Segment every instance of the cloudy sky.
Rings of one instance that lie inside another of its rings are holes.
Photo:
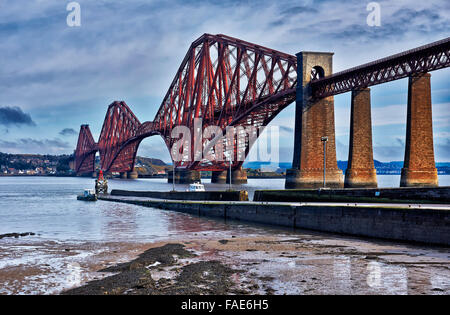
[[[124,100],[142,121],[152,120],[191,42],[204,33],[225,34],[292,54],[302,51],[334,51],[334,71],[339,71],[450,36],[450,2],[446,0],[416,1],[412,0],[378,1],[381,7],[381,27],[369,27],[366,22],[368,1],[352,0],[343,2],[335,0],[251,1],[211,0],[207,1],[79,0],[81,8],[81,27],[68,27],[66,6],[71,1],[59,0],[0,0],[0,152],[70,154],[75,148],[79,126],[86,123],[90,125],[94,138],[98,137],[107,107],[113,100]],[[406,122],[407,79],[372,88],[374,145],[375,158],[381,161],[403,160]],[[436,160],[450,162],[450,68],[432,73],[432,88]],[[335,97],[338,160],[347,160],[349,135],[350,97],[349,93]],[[283,126],[280,157],[282,161],[292,161],[294,105],[290,105],[272,124]],[[169,160],[168,152],[160,138],[155,137],[143,141],[139,154]]]

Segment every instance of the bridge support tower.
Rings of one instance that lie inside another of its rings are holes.
[[[401,181],[401,187],[438,187],[438,176],[435,161],[433,139],[432,116],[431,85],[430,81],[431,75],[428,73],[410,76],[409,79],[406,143],[404,167],[402,170]]]
[[[332,74],[332,63],[333,53],[302,52],[297,55],[297,73],[298,83],[297,88],[295,134],[293,166],[287,173],[285,185],[287,189],[317,188],[323,187],[324,175],[324,150],[322,141],[322,137],[328,137],[326,156],[326,186],[330,188],[343,188],[344,182],[342,171],[337,167],[335,137],[334,104],[334,97],[329,97],[315,100],[312,96],[310,83],[313,75],[320,78]]]
[[[212,172],[211,183],[218,184],[225,184],[227,181],[227,177],[228,171],[214,171]]]
[[[248,180],[247,179],[247,171],[240,167],[240,168],[233,170],[232,170],[231,174],[232,184],[240,185],[243,184],[247,184]],[[212,174],[211,183],[220,184],[229,184],[230,182],[230,176],[229,171],[213,171]]]
[[[139,175],[138,177],[138,173],[137,171],[133,169],[132,171],[128,172],[127,173],[127,178],[130,179],[138,179]]]
[[[371,115],[371,95],[369,87],[364,89],[356,90],[352,91],[351,102],[351,115],[350,138],[348,166],[345,179],[345,188],[377,188],[377,179],[376,170],[374,166],[373,153],[372,128]]]
[[[175,170],[175,183],[178,184],[191,184],[197,182],[201,182],[201,176],[200,171],[181,169],[183,170]],[[171,170],[168,174],[168,183],[172,183],[173,181],[173,173]]]
[[[231,183],[236,185],[247,184],[248,180],[247,179],[247,171],[242,168],[242,166],[237,169],[233,170],[232,169],[231,176]],[[230,176],[228,173],[227,175],[227,183],[229,183],[230,181]]]

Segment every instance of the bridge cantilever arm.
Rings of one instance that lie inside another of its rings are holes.
[[[416,74],[429,72],[448,67],[450,67],[450,37],[440,41],[398,54],[366,64],[340,72],[324,78],[311,82],[312,93],[315,98],[323,98],[348,92],[358,88],[364,88],[404,78]]]

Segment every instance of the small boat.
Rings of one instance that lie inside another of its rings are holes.
[[[197,183],[190,184],[189,187],[189,192],[205,192],[206,190],[205,191],[205,186],[202,184],[197,182]]]
[[[77,200],[86,201],[96,201],[98,200],[94,190],[89,189],[85,189],[83,194],[77,196]]]

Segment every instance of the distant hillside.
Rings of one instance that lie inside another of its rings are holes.
[[[141,163],[145,163],[150,164],[157,166],[166,166],[165,162],[159,159],[151,158],[142,157],[138,156],[137,158],[137,162]]]
[[[8,154],[0,152],[0,175],[69,175],[73,174],[73,155],[59,155],[61,156],[49,155],[21,154]],[[143,157],[137,156],[135,168],[140,176],[163,176],[172,169],[172,166],[159,159]],[[282,162],[278,164],[272,164],[268,162],[253,161],[244,163],[244,168],[266,172],[283,173],[293,165],[288,162]],[[378,174],[392,174],[399,175],[403,166],[403,161],[382,162],[375,160],[374,163]],[[439,174],[450,174],[450,162],[440,162],[436,164]],[[345,173],[348,166],[348,161],[338,161],[338,167]],[[96,165],[99,166],[100,160],[98,156],[96,158]]]
[[[244,166],[244,168],[254,169],[258,169],[272,167],[272,164],[269,162],[261,162],[255,161],[253,162],[245,162],[243,166]],[[292,163],[285,162],[281,162],[278,164],[274,164],[275,166],[274,165],[275,169],[277,167],[285,170],[291,168]]]
[[[401,174],[401,170],[403,167],[403,161],[381,162],[374,159],[374,164],[378,174],[380,175],[389,174],[396,175]],[[256,162],[248,162],[244,163],[244,168],[257,169],[263,169],[272,167],[271,163],[254,161]],[[440,174],[450,174],[450,162],[440,162],[435,164]],[[345,173],[348,166],[348,161],[337,161],[338,167]],[[283,171],[290,168],[292,164],[285,162],[281,162],[278,167]]]
[[[166,173],[171,167],[171,166],[166,165],[162,160],[151,158],[142,157],[138,156],[136,159],[135,171],[136,170],[140,176],[149,176],[162,175]]]
[[[73,173],[71,170],[71,165],[73,161],[73,155],[48,155],[26,154],[8,154],[0,152],[0,175],[69,175]]]

